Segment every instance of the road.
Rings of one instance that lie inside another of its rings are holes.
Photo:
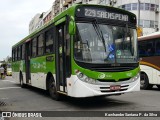
[[[4,80],[0,80],[0,111],[160,111],[160,91],[155,87],[151,90],[142,90],[138,92],[124,94],[124,95],[117,96],[101,97],[92,98],[78,99],[74,98],[66,97],[61,101],[55,101],[51,99],[46,91],[38,89],[32,87],[24,88],[20,88],[20,86],[14,82],[11,77],[6,77],[6,79]],[[78,117],[75,119],[80,120],[81,118],[84,120],[93,120],[102,119],[107,120],[111,119],[120,120],[120,119],[124,120],[124,118],[108,117],[107,118],[103,117],[97,118],[96,116],[95,118],[91,117]],[[130,120],[134,119],[137,120],[144,120],[149,119],[147,120],[153,119],[157,120],[157,118],[155,117],[145,118],[147,117],[140,117],[136,118],[131,117]],[[54,117],[52,118],[41,118],[44,119],[52,119],[57,120],[64,119],[62,116],[62,118],[58,117]],[[68,117],[66,119],[70,120],[72,118]],[[14,120],[18,120],[13,118],[12,118]]]

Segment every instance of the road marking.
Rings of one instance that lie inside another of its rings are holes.
[[[8,82],[17,83],[14,81],[8,80],[4,80],[1,82]]]
[[[0,90],[13,89],[22,88],[20,87],[3,87],[5,88],[0,88]]]
[[[9,98],[0,98],[0,100],[7,100]]]

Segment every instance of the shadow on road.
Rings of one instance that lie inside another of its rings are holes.
[[[145,90],[143,91],[160,91],[160,90],[155,84],[151,89]],[[141,90],[143,90],[142,88]]]
[[[73,106],[73,105],[82,109],[88,110],[97,109],[108,108],[116,106],[116,107],[119,106],[125,106],[135,104],[127,101],[123,101],[107,97],[103,96],[99,96],[101,97],[95,97],[83,98],[79,98],[65,97],[65,99],[63,101],[64,103],[69,104]]]
[[[106,96],[108,97],[104,96],[95,97],[81,98],[76,98],[65,96],[62,97],[64,98],[60,101],[58,102],[61,102],[67,106],[72,106],[73,108],[76,107],[76,108],[88,110],[97,109],[109,108],[125,106],[131,106],[135,104],[134,102],[129,101],[125,100],[127,101],[120,99],[122,100],[117,99],[121,96],[114,97],[112,96]],[[28,89],[27,90],[35,93],[47,98],[51,99],[48,92],[44,90],[37,88],[29,86],[28,86],[24,89]],[[16,86],[21,86],[18,84],[16,84]],[[154,88],[154,90],[157,90],[157,88]],[[54,103],[54,100],[53,101]]]
[[[117,100],[119,96],[117,96],[117,99],[111,98],[104,96],[95,97],[79,98],[75,98],[66,96],[62,96],[62,100],[58,102],[62,102],[62,103],[67,105],[65,106],[70,106],[75,107],[81,109],[89,110],[96,109],[102,109],[108,107],[106,108],[121,106],[126,106],[130,105],[129,106],[134,104],[134,103],[126,101]],[[48,92],[44,90],[33,87],[28,86],[27,89],[32,92],[35,92],[40,95],[48,98],[51,99]],[[54,103],[54,100],[53,101]]]
[[[32,92],[36,92],[36,93],[45,97],[49,97],[48,98],[50,97],[48,91],[34,87],[30,86],[24,86],[26,87],[22,89],[26,89]]]

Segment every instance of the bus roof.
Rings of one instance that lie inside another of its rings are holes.
[[[59,20],[59,19],[64,17],[66,15],[74,15],[75,11],[74,9],[78,6],[98,6],[96,7],[100,6],[103,7],[107,7],[111,9],[113,8],[114,9],[118,11],[119,12],[123,12],[127,14],[134,15],[134,16],[136,15],[128,11],[118,8],[114,8],[110,6],[101,5],[89,4],[76,4],[70,7],[66,10],[61,13],[60,13],[50,21],[37,30],[36,30],[32,33],[28,35],[28,36],[21,40],[19,42],[12,46],[12,48],[16,47],[17,45],[21,44],[26,41],[30,40],[30,38],[31,38],[35,35],[40,32],[44,29],[48,27],[50,25],[54,23]]]
[[[139,41],[147,40],[151,39],[160,38],[160,31],[156,32],[155,32],[151,34],[139,37],[138,38]]]

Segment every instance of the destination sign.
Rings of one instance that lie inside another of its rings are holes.
[[[128,21],[128,15],[125,15],[116,13],[101,11],[102,10],[88,9],[86,7],[85,12],[85,16],[88,17],[93,17],[104,18],[117,20],[124,21]]]
[[[78,8],[77,7],[76,16],[76,17],[91,18],[98,18],[103,19],[116,20],[121,21],[128,22],[132,19],[134,21],[136,21],[136,17],[135,16],[128,13],[124,11],[120,10],[107,7],[101,7],[103,8],[97,7],[90,6],[92,7],[86,6],[85,7],[83,6]]]

